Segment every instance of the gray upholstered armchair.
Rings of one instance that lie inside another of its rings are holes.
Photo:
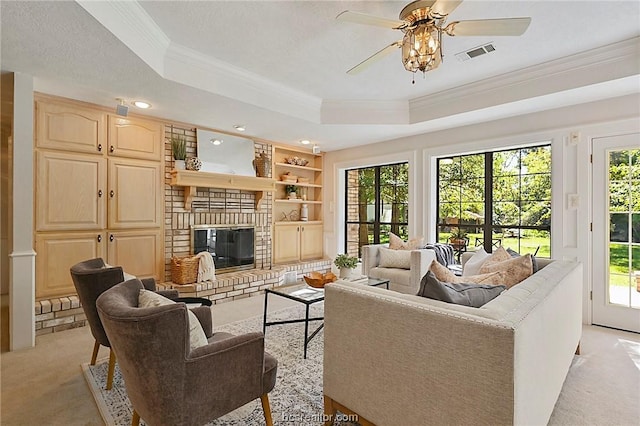
[[[408,251],[401,250],[401,252],[410,253],[410,257],[409,268],[404,268],[390,267],[381,262],[381,249],[388,249],[388,244],[376,244],[362,246],[362,268],[363,274],[373,278],[386,279],[390,281],[390,289],[403,293],[416,294],[420,286],[420,282],[422,278],[427,272],[432,261],[436,259],[435,252],[431,249],[419,249]]]
[[[268,394],[274,387],[276,378],[277,360],[264,351],[264,337],[262,333],[250,333],[238,336],[220,332],[213,333],[210,308],[206,307],[197,308],[192,310],[201,322],[209,344],[190,350],[189,322],[185,303],[178,303],[146,308],[138,308],[138,298],[142,283],[135,279],[117,285],[100,296],[97,302],[97,308],[107,334],[118,357],[118,362],[134,412],[133,425],[137,425],[141,417],[150,425],[189,425],[204,424],[260,397],[267,425],[272,425]]]
[[[72,279],[95,341],[91,362],[91,366],[95,364],[100,345],[111,348],[111,346],[98,315],[96,308],[96,300],[103,292],[119,283],[124,281],[125,274],[121,266],[107,266],[101,257],[77,263],[70,268]],[[108,378],[106,386],[107,390],[111,389],[116,358],[114,352],[110,351]],[[147,290],[156,291],[156,286],[154,278],[142,279],[143,284]],[[179,295],[177,290],[165,290],[157,293],[172,299]]]

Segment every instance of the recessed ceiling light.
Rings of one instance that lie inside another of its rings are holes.
[[[139,101],[135,101],[133,102],[134,106],[135,106],[142,109],[147,109],[151,107],[151,104],[147,103],[149,102]]]
[[[217,146],[222,144],[223,142],[223,140],[215,139],[211,139],[210,141],[212,144]]]
[[[310,141],[308,140],[301,140],[300,143],[304,145],[306,145],[310,144]]]
[[[245,125],[243,125],[238,124],[233,126],[237,131],[244,132],[246,130],[244,126]]]

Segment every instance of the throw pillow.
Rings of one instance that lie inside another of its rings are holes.
[[[483,266],[493,263],[501,262],[507,260],[511,259],[511,255],[507,252],[503,246],[499,246],[486,260]],[[481,270],[480,273],[482,273]]]
[[[201,325],[195,314],[191,310],[187,309],[189,321],[190,345],[190,350],[203,346],[208,344],[207,338]],[[174,301],[152,291],[140,289],[138,300],[138,307],[143,308],[162,306],[175,303]]]
[[[411,251],[403,250],[394,250],[382,247],[381,246],[379,250],[380,258],[379,263],[379,267],[388,268],[410,269]]]
[[[136,278],[136,276],[129,274],[123,270],[123,275],[124,281],[127,281]],[[106,263],[105,263],[103,268],[112,268],[115,267]]]
[[[468,283],[492,285],[498,285],[503,284],[504,278],[504,273],[501,271],[475,275],[469,275],[461,277],[456,276],[455,274],[446,267],[434,260],[429,269],[439,281],[450,283]]]
[[[510,259],[499,262],[490,262],[487,260],[480,270],[481,273],[503,272],[505,276],[504,284],[509,288],[519,283],[533,274],[532,254],[528,254],[515,258],[508,257]]]
[[[428,298],[456,304],[479,308],[502,293],[507,288],[503,285],[496,286],[486,285],[479,285],[460,283],[444,283],[439,281],[432,272],[427,272],[421,281],[420,289],[416,295]]]
[[[463,271],[462,276],[474,275],[478,274],[480,269],[484,263],[490,255],[482,247],[475,251],[475,252],[471,258],[465,263]]]
[[[423,245],[423,237],[418,237],[410,239],[406,242],[396,235],[391,232],[389,234],[389,249],[398,250],[413,250],[421,248]]]
[[[536,273],[539,269],[537,262],[536,257],[532,255],[532,261],[533,273]],[[516,257],[520,257],[520,254],[510,248],[507,248],[506,250],[510,256],[514,258]]]

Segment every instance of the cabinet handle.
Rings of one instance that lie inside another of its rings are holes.
[[[300,231],[300,227],[297,227],[297,231]]]
[[[99,152],[103,151],[102,150],[102,145],[100,144],[98,144],[98,148],[97,146]]]
[[[97,241],[100,242],[102,241],[102,236],[100,235],[97,236]]]
[[[111,190],[110,193],[110,197],[114,197],[115,194],[113,190]]]
[[[112,234],[110,234],[109,240],[112,242],[114,239],[114,235]]]
[[[102,197],[103,193],[102,190],[99,190],[98,192],[98,196],[101,197]]]
[[[112,144],[110,147],[110,152],[113,153],[114,151],[114,147]]]
[[[301,230],[304,231],[304,227],[302,227]]]

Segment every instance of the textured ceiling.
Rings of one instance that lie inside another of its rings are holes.
[[[434,93],[445,99],[449,89],[460,91],[460,87],[520,70],[640,36],[640,2],[580,1],[533,2],[529,1],[488,2],[466,0],[452,15],[450,20],[526,16],[533,18],[530,28],[522,37],[449,37],[444,40],[445,60],[440,69],[416,77],[416,85],[411,85],[411,74],[403,70],[398,53],[391,55],[357,76],[347,76],[345,71],[376,51],[399,38],[397,31],[335,21],[335,15],[346,9],[394,19],[406,2],[346,2],[300,1],[218,2],[142,1],[140,11],[174,47],[188,50],[217,64],[229,64],[256,78],[254,87],[261,88],[260,82],[272,82],[274,87],[285,87],[316,100],[324,106],[350,101],[401,101],[408,105],[429,99]],[[449,117],[427,118],[399,124],[352,124],[360,121],[328,124],[326,110],[317,111],[317,118],[306,118],[269,106],[272,98],[259,92],[253,100],[236,96],[233,90],[214,90],[190,79],[191,69],[178,78],[166,76],[143,60],[144,53],[113,33],[109,22],[100,22],[76,2],[20,2],[2,1],[0,5],[2,24],[1,66],[3,71],[23,72],[34,76],[36,90],[115,107],[115,98],[144,99],[154,104],[149,114],[229,131],[236,122],[246,124],[249,135],[289,143],[308,138],[327,150],[373,142],[553,107],[555,100],[549,98],[554,90],[565,105],[629,93],[628,85],[617,92],[585,81],[583,90],[576,92],[575,87],[551,87],[546,92],[522,91],[529,99],[512,108],[496,103],[500,108],[469,105],[464,111],[452,109]],[[459,63],[454,54],[490,41],[494,42],[498,51],[473,60]],[[627,75],[639,75],[640,71],[632,70]],[[343,110],[348,111],[350,103],[343,103]]]

